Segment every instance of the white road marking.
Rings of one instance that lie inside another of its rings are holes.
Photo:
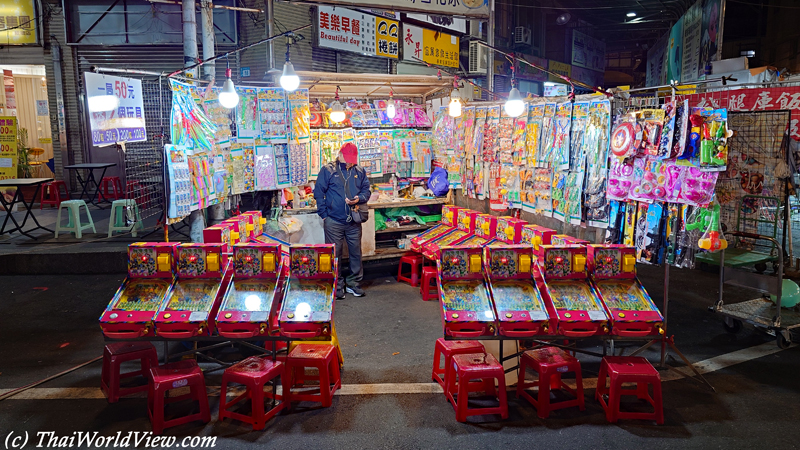
[[[388,383],[366,384],[345,384],[337,391],[335,395],[369,395],[392,394],[442,394],[442,388],[436,383]],[[772,342],[762,344],[732,352],[694,363],[695,368],[702,374],[713,372],[738,364],[773,354],[782,351]],[[105,399],[104,395],[98,387],[84,387],[82,388],[32,388],[8,399],[11,400],[63,400],[86,399]],[[662,381],[672,381],[685,378],[674,371],[662,372]],[[585,389],[594,389],[597,382],[596,378],[583,379]],[[208,386],[209,396],[220,396],[220,386]],[[688,367],[682,367],[677,369],[688,374],[692,373]],[[0,395],[9,392],[14,389],[0,389]],[[228,391],[229,396],[239,394],[238,390]],[[145,397],[147,393],[139,393],[137,397]],[[572,380],[565,380],[570,385]],[[789,348],[797,347],[793,345]]]

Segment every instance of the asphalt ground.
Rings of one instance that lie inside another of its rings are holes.
[[[794,448],[799,446],[800,382],[797,375],[800,353],[796,346],[705,374],[717,392],[690,378],[663,382],[665,424],[631,420],[609,425],[594,397],[594,389],[586,389],[586,411],[570,408],[555,411],[546,419],[539,419],[532,405],[509,395],[509,420],[500,420],[499,416],[471,417],[467,423],[457,423],[452,408],[442,394],[410,393],[335,396],[331,409],[304,403],[273,418],[261,432],[235,421],[216,421],[218,397],[210,397],[212,421],[206,425],[196,422],[165,430],[165,436],[217,436],[215,448],[236,449],[255,447],[288,449],[329,448],[599,448]],[[104,343],[97,320],[124,277],[120,275],[24,276],[0,276],[3,296],[0,306],[0,389],[15,388],[49,376],[101,355]],[[422,302],[418,289],[394,281],[395,266],[368,265],[364,286],[368,296],[336,302],[336,322],[345,362],[341,383],[352,388],[370,384],[391,385],[400,391],[429,384],[434,342],[442,334],[438,302]],[[109,405],[99,392],[100,366],[98,362],[42,385],[35,392],[52,392],[52,398],[34,394],[35,399],[10,399],[0,402],[0,445],[14,444],[6,437],[29,433],[33,439],[27,447],[36,446],[36,432],[51,431],[62,436],[78,431],[98,431],[103,437],[129,431],[150,432],[145,397],[127,398]],[[753,347],[775,349],[774,338],[748,327],[734,336],[724,331],[720,317],[706,310],[716,297],[717,276],[705,272],[671,269],[669,329],[681,351],[692,361],[701,361]],[[662,303],[663,268],[640,267],[641,279],[659,307]],[[596,377],[599,359],[579,355],[585,379]],[[725,300],[731,302],[753,298],[752,293],[728,289]],[[245,356],[235,349],[224,349],[216,356],[236,359]],[[218,371],[206,377],[207,386],[220,386]],[[601,351],[600,343],[587,341],[579,345],[590,351]],[[617,344],[617,351],[629,352],[639,344]],[[645,353],[654,363],[659,358],[656,348]],[[181,343],[174,343],[171,352],[181,350]],[[74,392],[94,393],[71,397]],[[71,388],[47,391],[41,388]]]

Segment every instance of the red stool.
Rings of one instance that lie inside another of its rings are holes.
[[[120,397],[139,392],[144,392],[148,390],[148,384],[129,388],[120,388],[120,380],[140,375],[147,380],[150,368],[158,365],[157,352],[154,346],[148,342],[125,342],[123,343],[113,343],[105,346],[101,374],[101,389],[107,397],[109,403],[116,403]],[[140,360],[141,370],[120,374],[120,368],[122,362]]]
[[[220,395],[219,420],[221,421],[226,417],[244,422],[252,425],[254,430],[262,430],[267,422],[284,408],[283,396],[275,394],[271,391],[264,391],[265,384],[282,376],[284,369],[283,363],[259,357],[250,357],[226,369],[223,374]],[[251,401],[252,415],[246,415],[229,411],[229,407],[248,397]],[[231,401],[227,401],[227,387],[229,383],[237,383],[245,386],[246,391]],[[265,412],[265,398],[273,400],[271,408]],[[281,402],[275,406],[276,400]]]
[[[585,410],[585,405],[580,362],[574,357],[557,347],[547,347],[539,349],[526,351],[522,355],[520,363],[519,377],[516,392],[517,397],[523,397],[531,403],[536,409],[540,418],[547,418],[551,411],[562,408],[578,406],[581,411]],[[554,404],[550,402],[550,390],[565,390],[577,398],[563,401]],[[562,373],[574,372],[576,379],[576,389],[574,390],[567,386],[561,379]],[[538,373],[539,377],[537,381],[526,383],[525,378],[527,367]],[[538,386],[538,400],[536,400],[525,390],[534,386]]]
[[[437,282],[438,276],[438,271],[436,267],[423,267],[422,272],[421,292],[423,301],[427,301],[435,299],[438,299],[438,286]],[[431,282],[433,282],[432,290],[431,292]]]
[[[420,254],[412,252],[408,252],[400,258],[398,269],[398,282],[407,282],[414,287],[418,286],[420,274],[424,257]],[[410,272],[403,272],[403,265],[405,264],[410,265]]]
[[[136,198],[140,197],[144,189],[142,184],[138,181],[132,180],[126,182],[126,189],[124,198]]]
[[[643,357],[627,357],[605,356],[602,361],[598,376],[597,387],[595,396],[605,411],[608,422],[615,423],[619,419],[632,419],[653,420],[658,424],[664,424],[661,383],[660,376],[657,370]],[[634,395],[639,399],[648,401],[653,407],[655,411],[648,413],[620,412],[620,397],[624,395]],[[636,383],[636,389],[622,389],[623,383]],[[653,385],[653,397],[650,396],[648,385]],[[607,374],[610,378],[609,387],[605,386]],[[608,402],[603,398],[608,395]]]
[[[465,422],[468,416],[494,414],[499,414],[503,420],[508,418],[508,411],[505,382],[505,374],[502,366],[492,354],[466,354],[454,355],[452,359],[452,365],[447,367],[448,372],[446,376],[448,383],[446,391],[447,398],[451,401],[456,412],[456,421]],[[469,392],[484,392],[488,395],[496,396],[499,402],[499,406],[479,408],[469,408]],[[495,378],[499,384],[495,387]],[[457,397],[453,396],[457,393]]]
[[[290,407],[289,403],[293,401],[304,401],[321,402],[323,407],[330,407],[332,403],[332,396],[341,386],[341,381],[338,357],[335,346],[331,345],[307,344],[300,344],[293,349],[286,359],[286,366],[285,375],[282,379],[284,401],[288,403],[286,407]],[[291,391],[294,386],[304,386],[306,367],[318,368],[319,374],[319,393],[297,393]]]
[[[447,382],[447,369],[452,366],[452,356],[459,354],[485,353],[485,348],[480,342],[474,341],[449,341],[442,338],[438,338],[435,345],[432,379],[446,390]],[[442,357],[444,357],[444,366],[440,368]]]
[[[152,423],[154,434],[159,435],[163,432],[164,428],[185,424],[196,420],[206,423],[210,422],[210,411],[203,373],[194,360],[181,361],[151,368],[150,373],[151,377],[148,394],[148,414]],[[200,412],[169,420],[164,420],[164,413],[165,403],[172,403],[187,399],[198,400]],[[165,399],[165,393],[171,390],[181,388],[186,386],[190,387],[190,393]]]
[[[40,209],[42,209],[45,204],[59,207],[62,201],[70,200],[70,198],[65,181],[60,180],[56,180],[44,184],[41,189],[40,194]],[[63,195],[61,190],[63,187]]]
[[[103,177],[101,180],[101,192],[103,197],[108,200],[122,199],[125,198],[125,192],[122,191],[121,181],[119,177]]]

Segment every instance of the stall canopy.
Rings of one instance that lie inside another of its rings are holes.
[[[314,98],[334,98],[338,86],[340,97],[344,99],[351,97],[374,97],[387,98],[392,91],[394,96],[404,98],[415,97],[424,100],[440,91],[449,90],[453,85],[453,77],[448,76],[414,75],[370,74],[336,73],[303,71],[298,72],[301,82],[300,87],[309,89],[309,97]]]

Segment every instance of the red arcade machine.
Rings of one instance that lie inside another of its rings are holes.
[[[128,246],[128,276],[117,291],[100,318],[100,326],[105,336],[114,339],[128,339],[154,335],[153,320],[162,302],[171,290],[175,275],[175,253],[178,243],[133,243]]]
[[[233,277],[227,288],[216,319],[216,325],[219,336],[235,338],[249,338],[261,335],[266,335],[277,328],[277,315],[279,311],[286,279],[283,275],[281,251],[279,244],[241,243],[233,246]]]
[[[442,205],[442,217],[440,225],[438,225],[418,235],[411,239],[411,249],[415,252],[422,253],[422,245],[433,239],[439,238],[443,235],[452,231],[457,227],[456,223],[459,210],[464,209],[459,207],[451,205]]]
[[[214,335],[214,320],[229,278],[228,269],[229,258],[225,252],[224,244],[202,244],[184,243],[177,246],[177,278],[170,293],[166,297],[155,318],[156,334],[161,337],[182,339],[198,336]]]
[[[609,330],[607,313],[594,287],[587,278],[586,267],[586,246],[569,246],[563,247],[543,246],[542,268],[544,277],[540,284],[540,291],[551,316],[558,319],[557,334],[569,337],[584,337],[607,334]]]
[[[446,335],[458,338],[474,338],[482,336],[494,336],[497,328],[497,323],[484,276],[482,258],[482,247],[442,247],[440,251],[441,258],[437,259],[439,297],[442,308],[442,323]]]
[[[457,229],[438,238],[429,241],[422,245],[422,255],[431,260],[436,259],[440,249],[445,246],[451,246],[460,245],[465,241],[469,239],[475,235],[476,218],[480,214],[476,211],[465,209],[459,209],[457,216]]]
[[[541,257],[543,253],[542,248],[543,245],[551,245],[551,238],[556,234],[555,230],[550,229],[539,225],[531,224],[523,225],[522,232],[522,237],[521,244],[532,246],[534,253],[537,257]]]
[[[235,244],[239,242],[239,233],[234,230],[237,226],[229,222],[223,222],[203,229],[203,243],[219,243],[226,244],[228,250]]]
[[[551,326],[549,315],[533,276],[534,264],[533,250],[530,246],[516,245],[492,246],[484,248],[485,268],[498,322],[498,331],[500,335],[515,338],[528,338],[538,335],[546,335],[556,326]]]
[[[247,219],[248,229],[251,235],[251,240],[263,234],[264,232],[264,226],[266,223],[266,219],[262,215],[261,211],[248,211],[240,214]]]
[[[338,261],[334,256],[334,244],[317,244],[315,245],[293,245],[290,252],[290,278],[279,316],[279,326],[281,335],[295,339],[304,339],[318,337],[331,338],[335,293],[337,285]]]
[[[608,244],[596,245],[588,245],[588,261],[591,278],[611,319],[612,329],[611,334],[624,337],[639,337],[663,334],[663,317],[636,276],[636,248],[619,244]]]
[[[474,235],[460,244],[463,246],[485,246],[490,245],[496,242],[495,238],[497,226],[497,217],[487,214],[479,214],[476,216],[475,227],[475,231]]]
[[[560,247],[573,245],[577,245],[584,246],[589,244],[589,241],[577,238],[563,234],[558,235],[553,235],[551,238],[551,245]]]
[[[233,224],[233,229],[239,236],[239,242],[250,242],[252,234],[248,229],[248,225],[249,221],[247,217],[240,215],[234,217],[227,219],[222,222],[223,224],[228,223]]]
[[[497,242],[493,245],[520,244],[522,237],[522,227],[528,223],[523,220],[511,217],[498,217],[497,222],[496,239],[503,243]]]

